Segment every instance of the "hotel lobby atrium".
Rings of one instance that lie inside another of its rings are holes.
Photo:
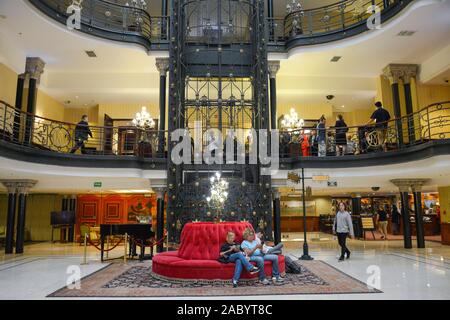
[[[276,300],[450,300],[450,0],[0,0],[0,300],[193,300],[258,300],[264,316]]]

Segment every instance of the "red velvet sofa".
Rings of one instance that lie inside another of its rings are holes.
[[[190,223],[186,224],[182,231],[180,247],[178,251],[171,251],[158,254],[153,257],[152,268],[153,272],[164,277],[177,279],[228,280],[232,278],[234,273],[235,263],[230,263],[225,264],[217,261],[220,251],[220,247],[226,240],[226,235],[228,231],[233,231],[236,235],[236,242],[242,242],[242,235],[244,230],[249,227],[253,229],[250,223],[244,222],[202,223]],[[285,273],[285,261],[284,256],[279,255],[279,269],[281,273]],[[265,261],[265,274],[270,277],[272,274],[272,269],[271,262]],[[256,278],[258,274],[250,275],[247,271],[243,271],[241,278],[245,279]]]

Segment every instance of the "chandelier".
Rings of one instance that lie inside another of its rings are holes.
[[[284,115],[283,120],[282,118],[281,124],[282,128],[290,130],[300,129],[303,128],[304,124],[304,120],[299,118],[299,117],[297,113],[294,108],[291,108],[289,114]]]
[[[211,195],[205,199],[208,201],[209,205],[210,204],[216,208],[222,208],[224,204],[228,197],[228,182],[221,178],[220,172],[216,172],[214,176],[210,178],[211,186]]]
[[[155,122],[145,106],[143,106],[141,110],[141,112],[136,113],[135,117],[132,121],[133,124],[137,127],[145,130],[146,129],[150,129],[155,127]]]

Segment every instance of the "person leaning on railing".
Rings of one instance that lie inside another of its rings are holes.
[[[77,125],[75,129],[75,144],[73,148],[71,149],[70,153],[74,153],[79,149],[81,148],[81,153],[85,155],[85,144],[89,137],[93,138],[93,136],[88,123],[88,117],[87,115],[83,115],[80,122]]]
[[[385,109],[383,107],[382,103],[379,101],[375,103],[376,109],[371,116],[369,122],[365,125],[370,125],[375,123],[375,128],[377,132],[379,142],[382,147],[384,151],[387,151],[386,140],[387,140],[387,136],[388,122],[391,118],[390,113]]]

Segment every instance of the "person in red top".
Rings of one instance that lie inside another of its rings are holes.
[[[303,135],[303,141],[301,145],[302,156],[305,157],[310,156],[310,148],[309,137],[307,135]]]

